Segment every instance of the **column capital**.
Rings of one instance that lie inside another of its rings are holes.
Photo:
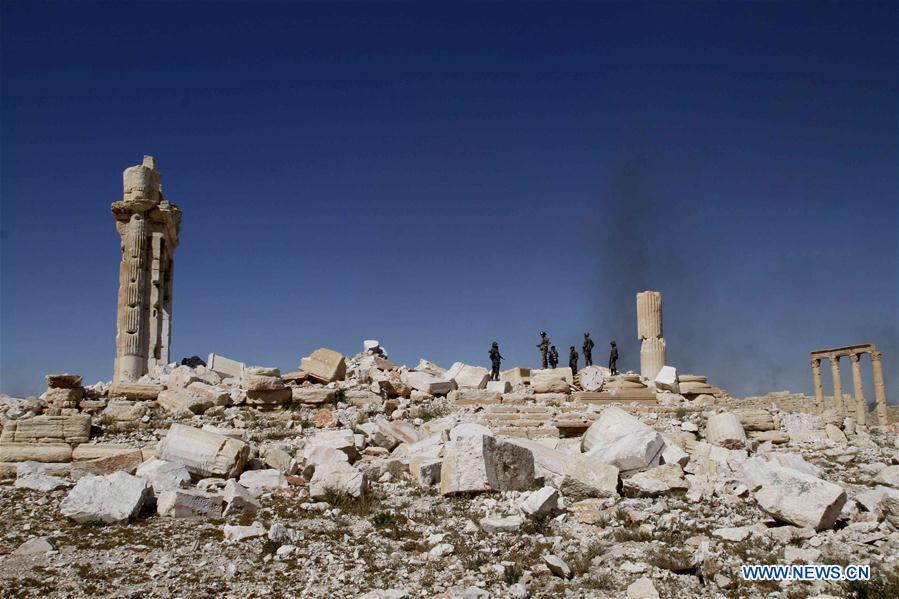
[[[827,357],[831,364],[838,364],[841,357],[836,355],[832,355]]]
[[[820,368],[821,363],[821,359],[819,358],[811,358],[810,360],[810,364],[812,368]]]
[[[850,360],[855,363],[858,363],[860,360],[861,354],[855,353],[849,355]]]
[[[881,352],[877,351],[875,352],[870,352],[870,356],[872,361],[875,361],[880,362],[882,356]]]

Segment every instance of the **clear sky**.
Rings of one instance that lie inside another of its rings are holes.
[[[155,155],[167,198],[185,212],[174,275],[173,357],[215,353],[288,371],[319,345],[354,355],[365,338],[378,338],[397,362],[413,365],[423,356],[446,366],[457,360],[489,366],[488,345],[497,339],[508,365],[536,366],[538,332],[545,328],[563,356],[592,330],[598,362],[606,360],[609,338],[618,340],[623,368],[639,370],[634,294],[646,288],[663,292],[669,362],[682,372],[702,374],[739,396],[786,389],[811,392],[809,350],[872,341],[883,350],[890,402],[899,393],[897,327],[897,12],[896,3],[519,4],[82,3],[5,2],[0,8],[0,391],[17,395],[42,392],[45,372],[78,372],[90,383],[112,378],[119,248],[109,203],[121,198],[121,170]]]

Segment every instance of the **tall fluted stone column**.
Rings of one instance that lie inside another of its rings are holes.
[[[638,337],[641,341],[640,360],[641,375],[646,378],[654,379],[667,361],[666,346],[663,336],[662,319],[662,293],[653,291],[644,291],[636,294]]]
[[[181,217],[180,209],[163,198],[161,181],[152,156],[145,156],[141,165],[130,167],[123,172],[123,199],[111,205],[121,243],[122,260],[120,265],[117,316],[116,357],[114,369],[114,382],[134,382],[156,365],[168,363],[169,357],[172,285],[172,255],[177,246]]]
[[[811,363],[813,379],[813,383],[816,405],[819,415],[825,411],[824,401],[823,386],[821,376],[821,360],[812,358]]]
[[[860,361],[860,354],[855,353],[850,355],[850,359],[852,368],[853,380],[853,386],[856,404],[856,421],[858,425],[866,425],[867,407],[864,395],[864,390],[861,372]]]
[[[886,395],[881,358],[881,352],[874,352],[869,355],[871,355],[876,409],[879,425],[884,426],[888,425],[888,416]]]
[[[830,358],[833,383],[833,395],[835,407],[842,415],[846,415],[842,390],[839,356]]]
[[[642,339],[659,338],[663,337],[662,324],[662,296],[660,292],[646,291],[636,294],[637,306],[638,339]]]
[[[662,367],[666,365],[666,341],[662,338],[651,338],[643,341],[641,345],[640,355],[641,369],[641,375],[650,379],[655,379]]]

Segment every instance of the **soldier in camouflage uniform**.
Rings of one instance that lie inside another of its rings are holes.
[[[551,344],[549,340],[545,331],[540,332],[541,337],[541,341],[536,346],[540,349],[542,364],[542,368],[545,369],[548,367],[548,358],[547,354]]]
[[[609,369],[611,375],[618,375],[617,363],[619,355],[617,346],[614,340],[610,342],[611,347],[609,361]]]
[[[496,381],[500,380],[500,370],[501,362],[504,358],[501,356],[497,341],[493,342],[490,350],[489,351],[489,355],[491,362],[492,371],[491,372],[491,380]]]
[[[569,365],[572,371],[572,375],[576,375],[578,367],[578,360],[579,356],[575,349],[575,346],[570,346]]]
[[[585,359],[585,366],[590,366],[593,364],[592,359],[592,350],[594,346],[594,341],[590,337],[590,333],[585,331],[584,336],[583,348],[582,346]]]

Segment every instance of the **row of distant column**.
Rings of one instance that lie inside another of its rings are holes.
[[[866,425],[867,407],[864,396],[864,390],[861,372],[860,359],[863,354],[867,354],[871,357],[877,417],[880,425],[884,426],[888,424],[887,404],[881,357],[881,353],[877,351],[860,351],[848,355],[852,364],[854,395],[856,404],[855,408],[857,424]],[[819,413],[823,413],[828,408],[825,404],[823,386],[821,376],[821,360],[825,358],[830,360],[833,383],[833,408],[839,411],[844,417],[848,412],[848,404],[842,393],[842,380],[840,368],[840,354],[818,357],[812,356],[811,363],[816,403]]]

